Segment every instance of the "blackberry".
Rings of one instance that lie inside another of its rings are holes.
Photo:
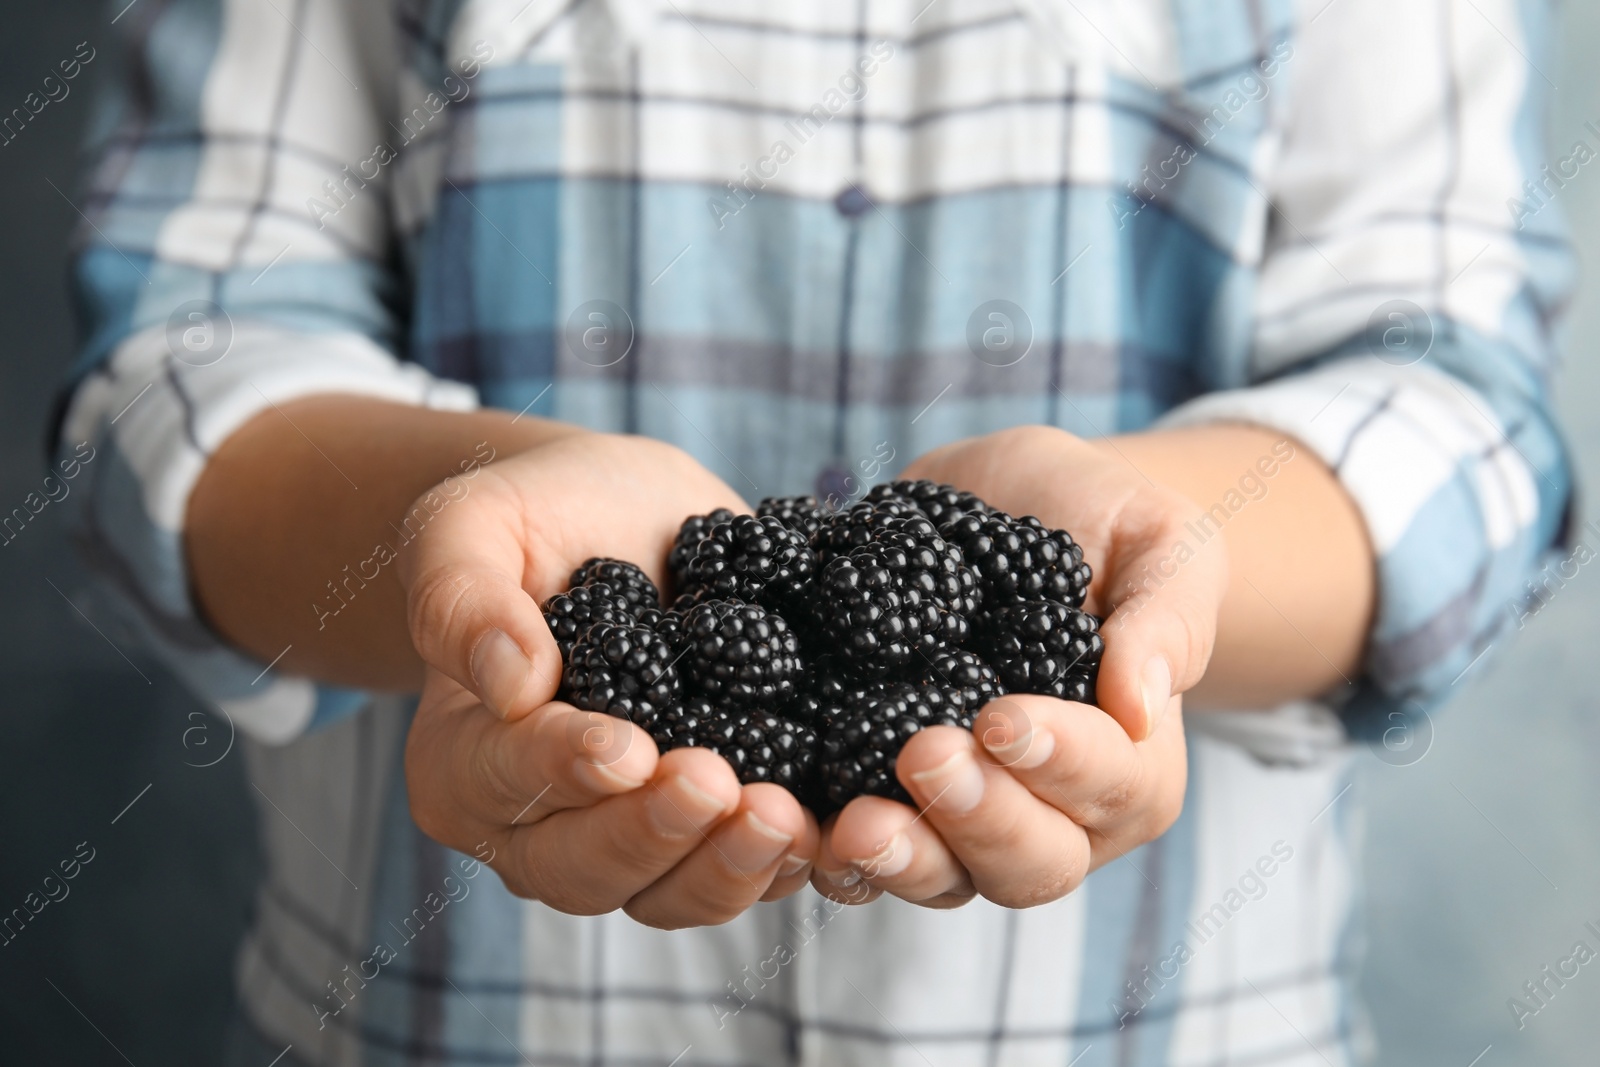
[[[942,608],[968,617],[976,612],[982,599],[976,574],[965,563],[961,549],[943,537],[934,523],[909,503],[893,500],[855,505],[821,530],[816,539],[818,561],[824,564],[868,546],[896,549],[905,555],[905,562],[886,561]]]
[[[655,607],[651,607],[638,611],[635,622],[652,630],[668,642],[675,651],[681,651],[686,639],[683,623],[683,613],[673,610],[665,610]]]
[[[683,522],[668,556],[668,569],[680,593],[685,590],[683,570],[698,543],[704,539],[717,524],[730,521],[734,518],[734,512],[725,508],[719,508],[707,515],[691,516]]]
[[[725,758],[733,768],[742,784],[773,782],[799,794],[809,792],[817,745],[815,730],[777,715],[728,711],[717,707],[704,698],[694,698],[668,708],[655,721],[651,732],[661,752],[684,747],[703,747]]]
[[[836,642],[840,654],[862,673],[880,676],[919,667],[948,649],[962,645],[969,638],[969,619],[981,603],[976,576],[963,564],[959,550],[942,539],[927,518],[917,514],[874,517],[861,527],[871,540],[826,563],[817,587],[822,628]]]
[[[660,607],[661,599],[657,587],[641,569],[632,563],[607,558],[595,557],[584,562],[571,576],[569,587],[573,589],[604,583],[617,593],[627,598],[637,614],[647,609]]]
[[[848,508],[825,515],[821,525],[812,540],[820,565],[825,564],[834,558],[846,555],[854,549],[874,543],[886,523],[893,519],[921,515],[916,506],[908,501],[890,499],[870,502],[860,502]]]
[[[1104,647],[1096,617],[1060,603],[1049,601],[1025,601],[992,610],[980,627],[979,642],[1007,691],[1040,694],[1087,703],[1095,700],[1095,681]]]
[[[759,517],[772,517],[777,519],[785,526],[799,533],[808,540],[819,530],[825,521],[826,511],[814,496],[793,496],[765,498],[759,503],[756,513]]]
[[[783,710],[784,715],[794,720],[814,727],[820,735],[825,733],[833,722],[847,715],[861,703],[868,692],[880,690],[884,683],[860,682],[850,676],[845,664],[836,660],[830,652],[812,661],[802,684],[798,684],[794,698]]]
[[[604,622],[618,623],[634,620],[635,604],[607,583],[595,582],[590,584],[576,586],[568,591],[548,598],[542,607],[545,620],[555,638],[564,661],[569,661],[574,643],[581,639],[594,624]]]
[[[925,684],[940,688],[969,715],[975,715],[984,705],[1007,692],[994,668],[976,654],[968,651],[958,651],[940,656],[933,662],[923,680]]]
[[[668,610],[681,616],[686,614],[695,606],[704,600],[715,599],[708,590],[701,589],[694,592],[688,592],[680,593],[671,603]]]
[[[758,705],[775,708],[791,700],[802,669],[799,640],[783,618],[758,605],[722,600],[707,600],[697,605],[683,618],[685,636],[684,671],[698,691],[729,708],[748,708]]]
[[[873,487],[863,498],[866,502],[895,501],[910,503],[937,525],[970,514],[989,514],[990,507],[973,494],[927,480],[901,480]]]
[[[665,707],[647,727],[661,753],[684,747],[700,747],[717,748],[732,741],[735,716],[703,697],[690,697]]]
[[[859,795],[877,795],[913,804],[912,799],[894,776],[898,756],[905,743],[920,730],[936,725],[954,725],[971,729],[971,715],[959,707],[939,687],[900,683],[866,691],[859,705],[833,724],[822,744],[819,771],[827,802],[840,808]]]
[[[943,537],[957,546],[966,562],[979,575],[985,604],[990,607],[1021,601],[1048,600],[1081,609],[1092,575],[1080,548],[1066,531],[1049,529],[1035,517],[1014,518],[1001,512],[963,515],[939,527]]]
[[[562,678],[571,704],[582,709],[603,712],[646,724],[680,696],[680,680],[674,662],[678,654],[667,639],[646,626],[631,622],[596,622],[573,646]]]
[[[930,609],[936,626],[938,617],[937,607],[923,604],[918,592],[904,590],[893,568],[873,546],[865,546],[847,556],[835,558],[824,567],[818,583],[821,628],[833,638],[838,656],[861,674],[880,676],[911,669],[918,653]]]
[[[815,568],[815,558],[805,536],[783,524],[778,518],[743,515],[714,526],[698,543],[683,564],[682,588],[689,593],[704,591],[714,598],[752,601],[762,598],[775,602],[798,590]]]

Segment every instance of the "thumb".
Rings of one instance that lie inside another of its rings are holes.
[[[563,666],[558,647],[545,622],[538,602],[524,589],[522,579],[527,555],[507,526],[465,501],[436,515],[406,555],[400,572],[407,591],[408,622],[413,645],[425,662],[470,690],[495,714],[514,720],[555,698]]]
[[[1101,629],[1105,645],[1096,687],[1097,703],[1122,725],[1134,742],[1142,741],[1154,732],[1172,704],[1171,697],[1195,686],[1204,674],[1214,648],[1218,615],[1226,585],[1226,562],[1221,553],[1206,546],[1180,563],[1164,550],[1139,555],[1112,575],[1102,599],[1114,607]]]

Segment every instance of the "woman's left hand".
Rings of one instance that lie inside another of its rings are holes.
[[[1147,479],[1107,441],[1089,442],[1057,430],[1029,426],[960,442],[922,456],[903,475],[954,484],[1015,515],[1035,515],[1052,528],[1066,529],[1080,543],[1095,574],[1086,608],[1102,618],[1106,647],[1096,688],[1100,708],[1033,695],[1010,695],[991,702],[978,716],[971,732],[943,725],[918,733],[902,749],[895,773],[922,810],[876,796],[855,799],[826,826],[812,881],[819,891],[841,901],[860,904],[884,892],[931,907],[956,907],[978,894],[1007,907],[1027,907],[1056,899],[1074,890],[1089,872],[1164,833],[1182,810],[1187,770],[1181,694],[1199,682],[1209,662],[1228,574],[1220,535],[1195,550],[1183,532],[1200,510],[1188,499]]]

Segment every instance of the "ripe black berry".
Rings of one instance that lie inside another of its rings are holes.
[[[992,607],[1024,600],[1050,600],[1076,608],[1082,607],[1091,577],[1090,567],[1084,562],[1082,550],[1065,531],[1049,529],[1033,516],[1017,519],[999,512],[963,515],[939,527],[944,538],[957,546],[966,562],[980,577],[985,606]]]
[[[668,556],[668,568],[680,593],[684,591],[684,568],[699,542],[704,539],[717,524],[730,521],[735,514],[727,508],[720,508],[707,515],[690,516],[682,525]]]
[[[824,514],[821,525],[811,540],[819,561],[823,565],[834,558],[845,555],[854,549],[874,543],[878,533],[889,520],[922,515],[912,502],[892,499],[869,502],[863,501],[843,510]]]
[[[568,587],[574,589],[604,583],[617,593],[627,598],[633,606],[635,614],[647,609],[660,607],[661,599],[658,589],[645,573],[634,564],[619,560],[596,557],[588,560],[572,573]]]
[[[757,712],[735,712],[717,707],[704,698],[693,698],[668,708],[656,718],[651,731],[661,753],[684,747],[703,747],[725,758],[733,768],[741,783],[772,782],[798,793],[808,790],[816,756],[817,737],[810,727],[776,715]]]
[[[815,557],[804,535],[786,526],[777,518],[744,515],[716,525],[701,539],[684,562],[681,588],[692,594],[701,593],[720,599],[752,601],[762,598],[774,603],[797,591],[815,569]]]
[[[841,807],[858,795],[878,795],[912,804],[912,799],[895,777],[896,760],[905,743],[920,730],[940,724],[971,728],[971,717],[937,687],[900,683],[870,689],[847,715],[834,722],[822,744],[820,775],[828,802]]]
[[[854,670],[866,676],[882,676],[911,669],[922,643],[929,612],[936,629],[939,610],[930,603],[926,604],[915,590],[907,591],[882,551],[870,545],[856,549],[850,556],[836,557],[824,567],[818,583],[820,628],[834,640],[837,653]]]
[[[600,712],[647,723],[680,696],[680,679],[674,664],[677,653],[667,639],[650,628],[631,622],[596,622],[573,646],[564,674],[564,686],[574,707]]]
[[[1004,685],[1010,692],[1043,694],[1081,702],[1093,702],[1095,681],[1104,647],[1096,617],[1052,601],[1024,601],[991,611],[980,627],[978,642]]]
[[[952,487],[927,480],[901,480],[873,487],[863,499],[868,502],[895,501],[911,503],[937,526],[967,514],[987,514],[992,509],[975,495]]]
[[[640,625],[652,630],[664,639],[676,651],[681,651],[685,641],[685,633],[683,627],[683,614],[675,610],[665,610],[655,607],[649,607],[638,612],[635,621]]]
[[[705,600],[691,609],[682,621],[687,642],[682,668],[697,691],[726,707],[776,709],[791,699],[803,666],[798,639],[785,621],[759,605],[723,600]]]
[[[858,681],[851,674],[846,664],[830,652],[811,662],[802,683],[797,684],[795,696],[782,712],[790,718],[814,727],[820,736],[825,734],[834,722],[858,707],[868,692],[881,690],[884,683]]]
[[[970,715],[975,715],[987,703],[1005,694],[1006,690],[994,668],[973,652],[959,651],[940,656],[932,664],[923,679],[925,684],[940,688]]]
[[[883,676],[920,667],[945,651],[962,645],[969,635],[969,618],[977,610],[980,600],[976,576],[963,564],[959,550],[942,539],[923,515],[876,514],[845,527],[850,540],[866,540],[843,555],[835,555],[824,567],[818,583],[820,625],[823,632],[831,635],[841,656],[864,675]]]
[[[821,528],[827,513],[814,496],[768,497],[762,500],[757,508],[756,514],[761,517],[774,517],[787,527],[799,533],[808,540]]]
[[[602,622],[626,622],[634,620],[635,604],[604,581],[576,587],[550,597],[543,606],[544,618],[556,640],[564,661],[569,661],[574,643],[583,637],[592,625]]]

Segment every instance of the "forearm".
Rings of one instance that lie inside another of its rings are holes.
[[[1190,552],[1213,550],[1220,544],[1228,554],[1229,582],[1219,617],[1215,651],[1203,682],[1189,694],[1191,707],[1269,707],[1285,700],[1327,693],[1357,675],[1374,608],[1375,563],[1363,519],[1333,473],[1311,451],[1274,432],[1239,424],[1113,437],[1100,445],[1133,465],[1146,477],[1184,493],[1200,509],[1185,535]],[[1162,574],[1151,577],[1147,594],[1158,598]],[[1171,567],[1182,566],[1176,544]]]
[[[334,683],[379,689],[412,690],[420,686],[423,668],[408,635],[404,596],[393,560],[426,523],[429,511],[412,512],[414,501],[452,474],[452,492],[469,494],[480,464],[580,431],[564,424],[492,411],[444,412],[351,396],[329,395],[302,400],[259,415],[228,439],[207,464],[190,499],[186,524],[187,562],[197,601],[210,623],[235,644],[267,663],[289,648],[278,666]]]

